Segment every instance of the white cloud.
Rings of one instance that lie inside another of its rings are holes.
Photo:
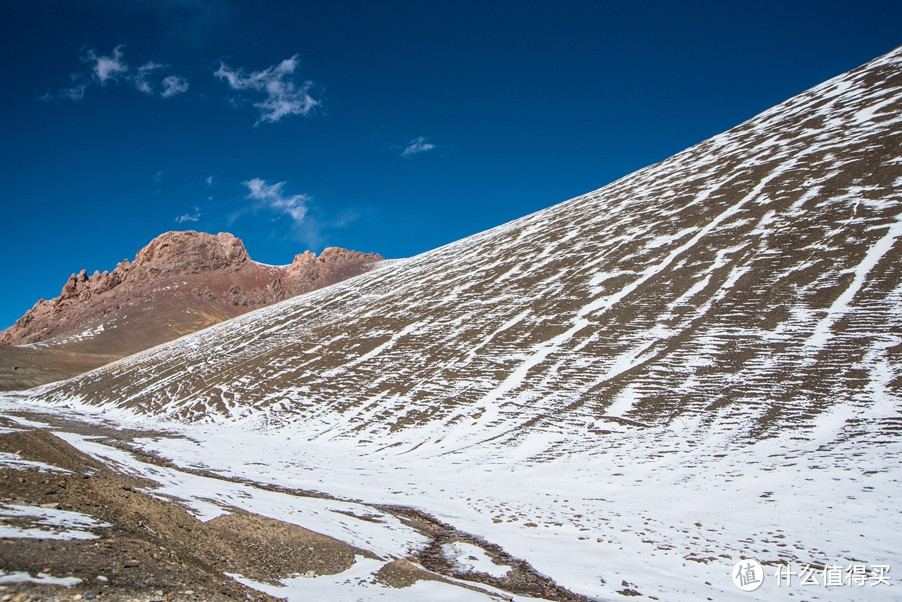
[[[299,225],[303,222],[307,212],[307,207],[310,197],[304,194],[285,196],[283,189],[285,182],[280,182],[270,185],[264,180],[257,178],[242,183],[250,190],[246,198],[259,201],[265,206],[275,211],[289,215],[295,223],[295,225]]]
[[[159,170],[161,171],[156,172],[151,178],[152,183],[157,184],[161,181],[165,172],[164,170]]]
[[[401,154],[402,157],[407,157],[427,152],[435,148],[435,145],[427,142],[424,136],[419,136],[411,141]]]
[[[195,206],[194,208],[194,212],[189,214],[184,214],[177,217],[174,221],[178,223],[195,222],[199,221],[201,214],[199,207]]]
[[[205,181],[208,186],[212,186],[214,179],[215,178],[211,175],[206,178]]]
[[[127,73],[129,69],[123,58],[124,54],[122,44],[113,49],[113,56],[98,55],[94,50],[89,50],[86,54],[84,61],[94,63],[92,70],[95,78],[101,85],[105,85],[108,80],[118,81],[116,75]]]
[[[77,101],[82,100],[88,87],[94,85],[105,86],[110,82],[115,84],[124,83],[147,95],[163,98],[170,98],[187,91],[189,87],[188,81],[183,77],[166,73],[168,66],[150,60],[136,68],[132,68],[125,59],[124,44],[114,48],[111,55],[100,55],[93,49],[89,49],[82,54],[81,61],[90,64],[90,71],[72,73],[70,77],[73,83],[72,87],[60,89],[56,92],[49,92],[40,98],[46,101],[57,99]]]
[[[157,93],[158,86],[152,79],[154,72],[164,69],[167,66],[152,62],[148,62],[140,67],[131,79],[131,81],[136,89],[149,95],[154,95],[158,93],[161,98],[169,98],[185,92],[189,89],[189,85],[186,79],[180,76],[174,75],[164,76],[158,85],[163,89]]]
[[[248,91],[264,94],[264,99],[253,104],[260,110],[260,118],[256,124],[263,122],[274,123],[289,115],[307,115],[321,103],[311,96],[310,92],[314,85],[310,80],[299,84],[292,80],[300,62],[297,54],[294,56],[264,70],[248,73],[241,69],[234,69],[222,62],[214,75],[225,80],[231,89],[239,92]]]
[[[154,95],[154,89],[152,84],[149,80],[153,73],[153,72],[162,68],[162,65],[151,61],[146,63],[140,67],[132,78],[133,84],[137,90],[149,95]]]
[[[64,89],[60,91],[61,96],[70,100],[77,101],[81,100],[84,96],[87,88],[87,84],[80,84],[70,88]]]
[[[159,94],[164,98],[169,98],[188,91],[189,85],[186,79],[182,77],[174,75],[169,75],[163,79],[162,83],[163,87],[163,91]]]

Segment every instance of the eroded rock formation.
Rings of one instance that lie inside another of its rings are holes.
[[[292,264],[280,266],[265,265],[252,261],[241,240],[228,233],[210,234],[192,231],[163,233],[138,252],[133,262],[125,259],[111,271],[95,272],[89,276],[85,270],[70,276],[58,297],[50,300],[41,299],[12,326],[0,334],[0,343],[10,345],[36,343],[60,337],[83,335],[86,329],[101,332],[108,326],[129,329],[129,317],[147,325],[154,324],[168,334],[162,337],[157,333],[147,339],[152,345],[245,312],[338,282],[366,271],[370,265],[382,259],[380,255],[327,247],[320,256],[309,251],[296,255]],[[142,338],[136,333],[130,333],[129,338]]]

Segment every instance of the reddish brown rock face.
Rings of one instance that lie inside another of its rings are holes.
[[[162,276],[200,273],[218,270],[227,271],[237,271],[251,260],[241,240],[228,233],[220,233],[214,236],[204,233],[187,231],[183,232],[168,232],[158,237],[137,253],[133,266],[144,267],[149,273]]]
[[[310,251],[297,255],[291,265],[269,266],[252,261],[241,240],[228,233],[214,235],[191,231],[162,233],[137,253],[133,262],[123,260],[110,272],[96,272],[89,277],[84,269],[69,278],[58,297],[49,301],[42,299],[10,328],[0,333],[0,344],[17,345],[74,338],[92,351],[119,355],[137,351],[260,307],[333,284],[365,271],[382,256],[329,247],[318,257]]]

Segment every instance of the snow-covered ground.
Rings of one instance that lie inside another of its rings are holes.
[[[792,434],[747,446],[724,446],[716,432],[706,435],[689,423],[650,431],[617,433],[600,438],[597,448],[538,463],[530,459],[530,449],[542,449],[545,441],[524,441],[521,448],[476,449],[448,455],[425,448],[377,453],[365,447],[349,455],[346,443],[314,443],[292,429],[248,435],[246,428],[220,427],[188,430],[197,443],[182,439],[147,440],[142,446],[178,462],[205,465],[224,474],[316,490],[373,503],[399,504],[419,508],[454,526],[500,546],[573,591],[602,599],[617,597],[626,582],[643,595],[667,599],[776,599],[781,594],[820,600],[897,600],[899,583],[862,588],[778,587],[772,572],[781,564],[849,567],[855,564],[902,566],[902,515],[897,502],[902,492],[900,443],[868,450],[851,443],[824,450],[818,441],[797,441]],[[757,559],[771,572],[765,585],[753,594],[737,591],[730,578],[733,565],[743,557]]]
[[[95,539],[99,537],[93,530],[109,526],[85,514],[48,507],[43,507],[15,504],[9,505],[0,505],[0,538],[10,539],[23,538],[52,539]]]
[[[388,557],[405,557],[426,543],[423,537],[372,504],[411,505],[503,549],[574,592],[601,599],[615,598],[626,588],[661,599],[771,600],[779,599],[850,600],[898,600],[897,573],[902,563],[902,515],[896,503],[902,493],[899,470],[902,448],[899,442],[868,448],[850,443],[825,450],[819,441],[791,434],[748,445],[728,445],[717,429],[701,428],[701,420],[638,432],[630,429],[600,437],[596,448],[545,461],[531,459],[531,449],[543,449],[547,442],[525,440],[520,447],[479,448],[446,454],[434,448],[375,450],[363,443],[351,452],[345,441],[312,441],[302,427],[272,429],[246,423],[207,426],[166,424],[186,436],[140,439],[139,446],[189,469],[202,468],[250,482],[235,483],[143,463],[132,455],[76,434],[56,433],[75,447],[126,472],[160,483],[154,495],[181,501],[204,521],[236,507],[303,526]],[[358,584],[385,563],[360,560],[348,573],[326,579],[291,578],[279,595],[304,599],[331,590],[330,599],[378,599],[391,593],[382,586]],[[799,571],[810,564],[817,582],[823,581],[825,567],[842,566],[843,586],[787,584],[774,576],[777,569]],[[741,557],[760,561],[768,575],[756,592],[746,593],[733,586],[731,571]],[[502,576],[507,570],[465,543],[443,550],[474,570]],[[329,493],[348,501],[303,498],[253,487],[254,482]],[[441,584],[424,584],[402,595],[441,598]],[[161,426],[155,419],[117,417],[122,427]],[[867,567],[868,581],[862,586],[846,581],[858,565]],[[110,424],[110,418],[88,406],[80,418]],[[875,583],[880,566],[889,566],[886,583]],[[4,413],[24,407],[5,401]]]
[[[79,584],[83,580],[73,577],[55,577],[46,573],[41,572],[36,575],[32,575],[25,572],[7,572],[0,569],[0,584],[19,583],[32,583],[58,585],[69,587]]]
[[[338,575],[318,577],[314,579],[296,577],[283,580],[282,585],[277,586],[256,582],[239,575],[230,575],[243,584],[274,596],[286,598],[290,600],[333,600],[337,602],[354,602],[362,600],[382,600],[404,602],[420,602],[424,600],[444,602],[485,602],[490,599],[501,600],[501,596],[489,596],[483,593],[436,581],[424,580],[402,589],[390,588],[374,581],[373,576],[384,564],[383,562],[358,556],[353,567]],[[536,599],[515,595],[513,599],[520,602],[526,602]],[[494,588],[480,587],[490,590]]]

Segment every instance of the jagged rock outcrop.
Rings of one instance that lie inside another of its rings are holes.
[[[335,283],[363,272],[382,256],[329,247],[318,257],[310,250],[298,255],[290,265],[270,266],[252,261],[241,240],[228,233],[210,234],[192,231],[180,231],[161,234],[137,253],[133,262],[125,259],[110,272],[95,271],[90,277],[85,269],[69,277],[57,298],[50,300],[41,299],[12,326],[0,334],[0,344],[19,345],[75,336],[94,339],[111,328],[122,329],[116,334],[131,341],[120,350],[121,343],[106,342],[118,353],[133,352],[254,309]]]
[[[221,270],[229,272],[238,270],[251,260],[241,240],[228,233],[220,233],[214,236],[208,234],[191,231],[184,232],[168,232],[158,237],[138,252],[133,265],[128,267],[142,268],[149,274],[163,277],[173,274],[194,274],[217,270]]]

